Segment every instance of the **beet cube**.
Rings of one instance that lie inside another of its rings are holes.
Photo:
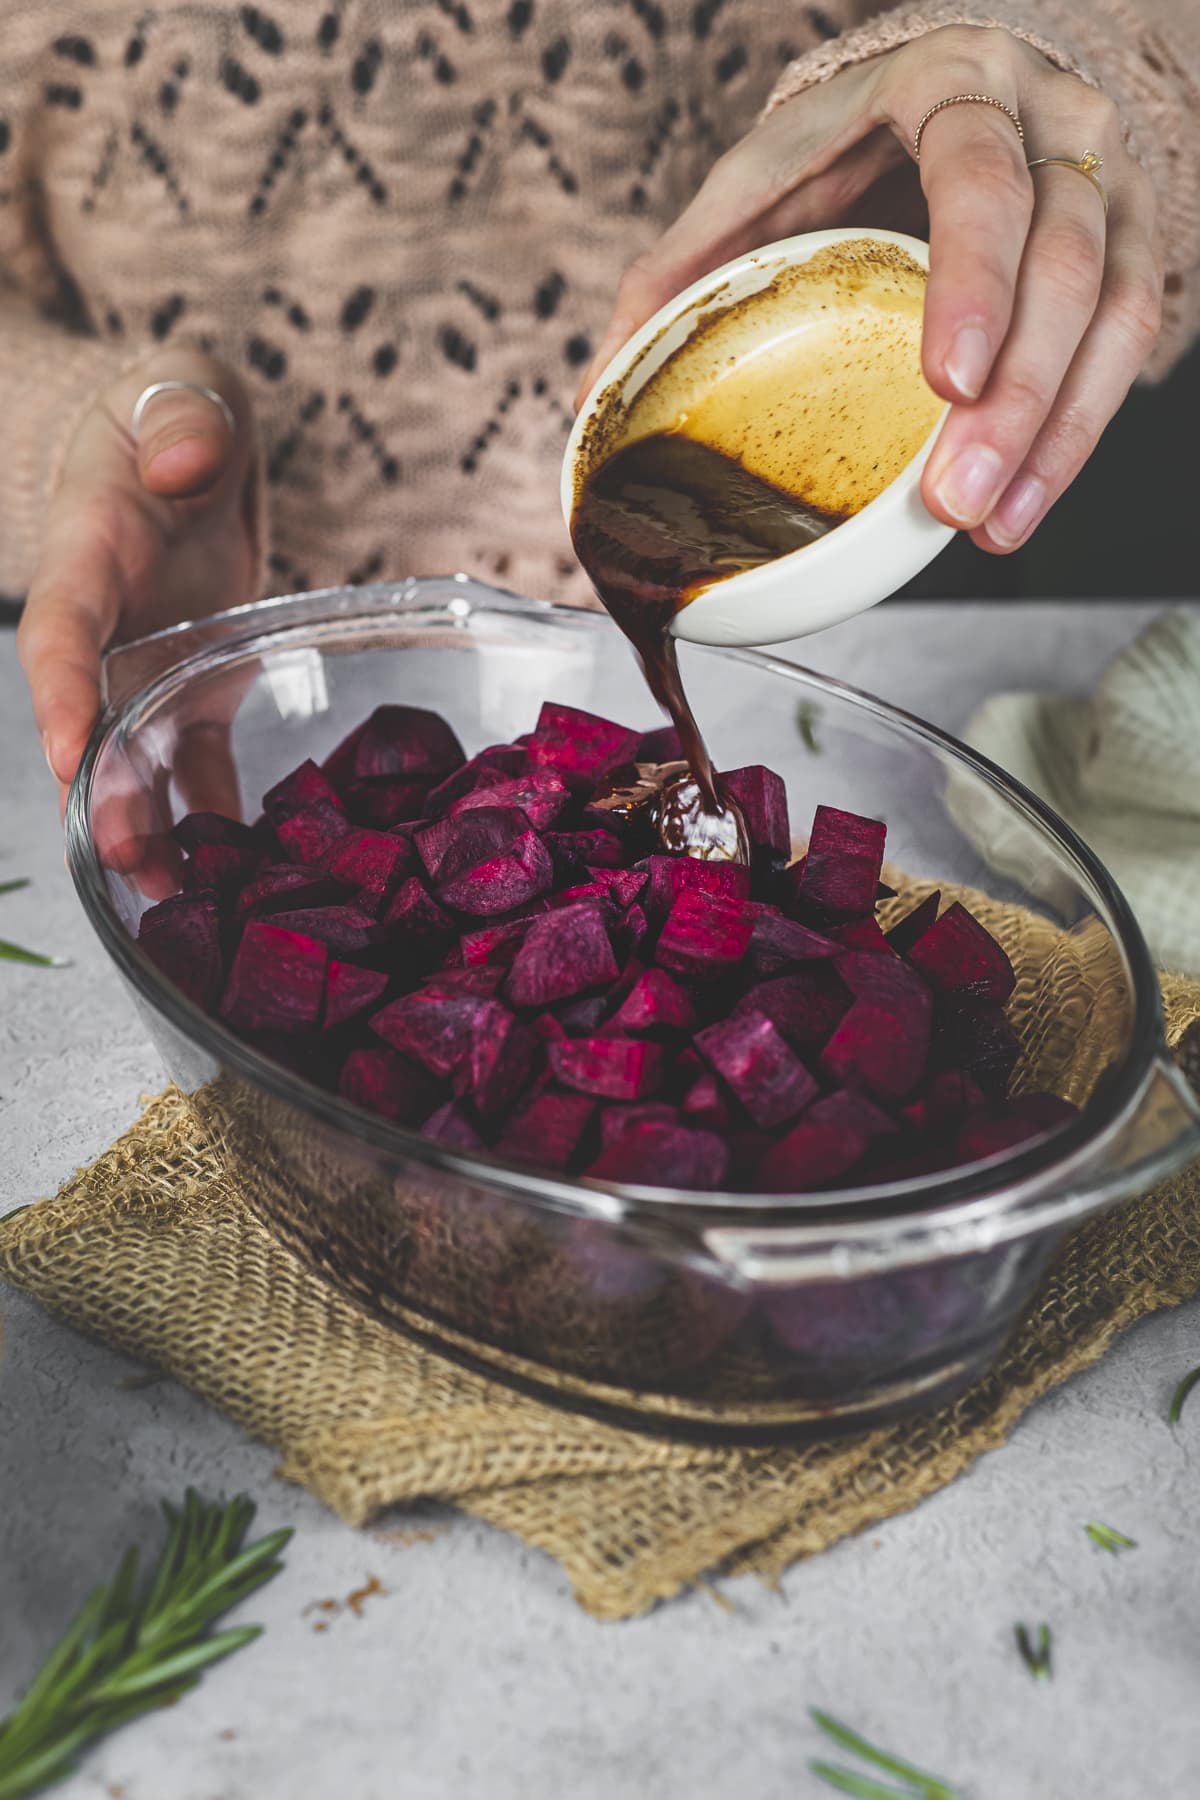
[[[230,1025],[250,1031],[301,1032],[315,1028],[321,1016],[328,959],[328,947],[310,936],[288,930],[271,921],[252,919],[246,924],[229,973],[221,1006],[221,1015]]]
[[[755,1174],[756,1187],[764,1193],[801,1193],[818,1191],[835,1183],[862,1161],[870,1141],[862,1131],[839,1121],[820,1123],[805,1116],[782,1138],[767,1147],[760,1157]]]
[[[650,967],[641,975],[614,1015],[611,1024],[613,1029],[630,1034],[649,1033],[662,1031],[688,1033],[695,1023],[694,1009],[686,993],[664,970]]]
[[[454,802],[449,811],[451,817],[481,807],[493,806],[516,807],[525,814],[530,826],[540,833],[549,828],[570,802],[571,796],[566,786],[558,776],[546,770],[533,770],[527,774],[510,778],[502,778],[485,788],[476,788]]]
[[[484,965],[467,968],[441,970],[425,978],[420,985],[420,991],[429,998],[449,999],[468,998],[491,999],[495,997],[504,979],[504,967],[496,965]]]
[[[805,1114],[805,1121],[824,1126],[829,1125],[861,1134],[865,1146],[880,1138],[896,1136],[898,1128],[893,1118],[860,1092],[848,1089],[838,1089],[814,1101]]]
[[[383,1048],[361,1048],[352,1052],[341,1069],[338,1090],[342,1097],[384,1118],[406,1126],[417,1126],[429,1117],[444,1093],[425,1071],[403,1057]]]
[[[191,855],[203,846],[217,845],[235,849],[243,849],[255,846],[259,841],[253,828],[241,822],[213,812],[196,812],[186,815],[173,826],[171,835],[184,852]]]
[[[239,919],[298,908],[315,908],[336,902],[346,891],[324,870],[289,863],[262,868],[239,894],[235,906],[235,917]]]
[[[842,949],[891,957],[895,957],[896,953],[875,918],[872,916],[829,927],[826,934],[829,940]]]
[[[355,746],[352,773],[357,780],[391,777],[440,779],[459,767],[466,758],[456,735],[444,719],[425,709],[402,705],[382,705],[372,713]]]
[[[786,917],[774,907],[764,905],[755,917],[749,950],[750,967],[758,978],[768,978],[796,965],[831,958],[839,954],[841,947],[832,937],[823,936]]]
[[[733,1116],[716,1076],[710,1072],[706,1072],[697,1078],[687,1091],[680,1104],[680,1112],[685,1123],[724,1133],[733,1125]]]
[[[619,972],[605,925],[598,909],[585,903],[570,906],[532,921],[514,961],[506,988],[511,1003],[523,1007],[543,1007],[613,982]]]
[[[557,879],[583,879],[587,872],[603,868],[622,869],[626,855],[620,839],[607,829],[581,831],[546,832],[544,841],[553,861]]]
[[[818,1094],[817,1084],[767,1016],[750,1011],[706,1028],[695,1036],[695,1047],[735,1095],[755,1123],[766,1130],[780,1126],[800,1113]]]
[[[495,781],[525,773],[528,768],[528,754],[522,747],[511,745],[489,747],[470,758],[429,791],[427,799],[427,817],[439,818],[452,803],[477,787],[487,787]]]
[[[714,1133],[668,1122],[643,1121],[619,1133],[585,1172],[590,1179],[633,1185],[666,1186],[709,1191],[720,1188],[729,1168],[729,1151],[723,1139]]]
[[[865,991],[844,1016],[822,1052],[821,1065],[827,1074],[844,1086],[865,1088],[869,1094],[882,1101],[907,1099],[921,1084],[928,1059],[933,1011],[928,991],[923,984],[907,989]],[[906,969],[898,958],[892,963],[863,952],[865,960],[875,963],[881,970]]]
[[[839,978],[856,998],[866,998],[902,1012],[910,1009],[928,1018],[932,1015],[932,997],[925,981],[919,973],[893,954],[884,957],[869,950],[855,950],[842,955],[836,965]]]
[[[663,1069],[663,1053],[660,1047],[642,1040],[633,1041],[617,1037],[573,1038],[549,1045],[549,1062],[555,1076],[564,1086],[596,1097],[614,1100],[637,1100],[653,1092],[660,1085]]]
[[[215,890],[225,895],[242,888],[254,875],[262,859],[262,852],[256,845],[238,846],[214,844],[200,844],[188,859],[183,871],[184,885],[191,891]]]
[[[276,827],[276,837],[288,861],[307,866],[324,866],[340,840],[353,830],[343,811],[329,803],[324,802],[296,812],[280,821]]]
[[[582,903],[588,903],[603,917],[613,919],[617,916],[617,910],[611,902],[608,886],[600,881],[591,881],[547,896],[543,903],[544,910],[550,913]]]
[[[275,827],[297,813],[317,807],[328,806],[340,812],[344,809],[341,797],[332,782],[311,759],[306,759],[266,793],[263,798],[263,811]]]
[[[344,790],[345,805],[349,817],[358,825],[384,831],[401,822],[419,821],[426,816],[428,784],[423,781],[348,782]]]
[[[328,964],[323,1028],[327,1030],[340,1026],[378,1002],[387,986],[387,976],[380,972],[332,959]]]
[[[688,856],[652,855],[647,860],[649,885],[641,903],[649,921],[660,922],[667,917],[679,896],[686,891],[716,896],[736,901],[749,899],[751,876],[748,866],[723,862],[707,861]]]
[[[614,1104],[606,1106],[601,1111],[599,1123],[601,1148],[606,1149],[627,1131],[643,1123],[678,1124],[678,1110],[667,1102],[648,1101],[634,1104]]]
[[[518,808],[478,807],[465,818],[447,816],[419,831],[414,838],[415,848],[430,877],[436,881],[445,873],[445,878],[450,879],[498,852],[507,849],[516,839],[529,831],[529,822]]]
[[[717,979],[729,973],[744,957],[751,941],[755,915],[746,903],[687,890],[675,902],[662,929],[655,952],[656,961],[664,967],[692,979],[705,980]]]
[[[943,1134],[955,1131],[968,1112],[983,1104],[985,1095],[970,1074],[960,1068],[938,1071],[918,1096],[903,1109],[904,1116],[918,1132],[933,1134]]]
[[[941,898],[941,889],[932,892],[895,925],[886,935],[889,945],[899,955],[906,956],[914,943],[937,919]]]
[[[597,869],[591,871],[595,884],[605,890],[611,902],[623,911],[638,900],[649,879],[648,873],[638,870],[619,870]]]
[[[382,935],[370,915],[356,906],[348,905],[323,906],[270,914],[270,922],[281,929],[311,937],[324,944],[336,955],[349,956],[361,953],[380,941]]]
[[[356,904],[376,914],[384,910],[391,895],[410,870],[414,859],[411,846],[404,838],[385,833],[356,828],[335,846],[326,864],[331,875],[356,889]]]
[[[1078,1110],[1071,1104],[1053,1095],[1036,1093],[1022,1095],[974,1110],[966,1118],[958,1134],[956,1145],[957,1159],[964,1161],[975,1161],[999,1154],[1030,1140],[1050,1134],[1077,1118]]]
[[[785,783],[779,775],[762,765],[750,765],[738,769],[722,772],[718,780],[721,791],[733,801],[741,812],[752,848],[786,860],[791,855],[791,839]]]
[[[539,1053],[539,1040],[505,1008],[493,1001],[478,1010],[469,1059],[463,1071],[463,1082],[480,1118],[486,1121],[494,1120],[511,1108],[525,1089]]]
[[[673,726],[663,726],[642,734],[633,758],[635,762],[659,764],[683,760],[683,749],[678,733]]]
[[[1015,973],[1003,948],[960,902],[956,902],[912,944],[907,957],[940,993],[1003,1004],[1010,996],[1015,985]]]
[[[831,807],[817,806],[798,892],[800,902],[835,917],[849,918],[873,912],[887,829],[883,823]]]
[[[532,922],[529,918],[496,923],[466,935],[459,941],[464,967],[475,967],[493,963],[510,966]]]
[[[963,1069],[973,1077],[988,1095],[1002,1096],[1020,1056],[1020,1043],[1002,1008],[991,1004],[982,1005],[969,1001],[959,1004],[943,1001],[939,1008],[936,1033],[938,1060]]]
[[[813,1055],[821,1049],[851,1005],[852,995],[827,961],[792,973],[762,982],[746,990],[734,1009],[737,1014],[755,1010],[767,1016],[802,1058]]]
[[[439,1077],[449,1078],[470,1058],[479,1014],[493,1003],[474,996],[442,996],[419,990],[394,1000],[370,1017],[370,1029],[388,1044]]]
[[[543,705],[528,747],[531,766],[556,769],[571,787],[591,785],[598,776],[618,765],[633,760],[640,740],[639,733],[588,712],[562,704],[546,701]]]
[[[444,872],[454,853],[447,853],[438,883],[439,896],[447,906],[472,915],[485,916],[508,912],[549,891],[553,884],[553,866],[549,856],[536,833],[529,831],[513,842],[507,851],[492,856],[449,878]],[[481,812],[466,817],[481,817]]]
[[[649,933],[649,926],[644,911],[635,903],[625,911],[613,933],[614,945],[620,958],[627,959],[637,954]]]
[[[395,934],[402,948],[418,961],[431,959],[453,939],[455,927],[449,916],[426,891],[419,879],[413,877],[401,884],[389,905],[382,921],[386,930]]]
[[[590,1037],[598,1033],[607,1012],[609,1003],[606,995],[595,995],[587,997],[578,997],[558,1007],[555,1016],[568,1037]]]
[[[512,1161],[532,1164],[553,1171],[562,1171],[567,1167],[595,1112],[595,1103],[581,1094],[561,1093],[549,1088],[521,1106],[512,1116],[495,1146],[496,1154]]]
[[[453,1100],[440,1107],[426,1119],[421,1128],[421,1135],[433,1141],[444,1144],[451,1148],[469,1151],[482,1148],[484,1141],[471,1118],[468,1107],[461,1101]]]
[[[214,894],[175,895],[146,910],[139,923],[138,942],[151,961],[188,999],[208,1013],[215,1011],[221,996],[224,977],[218,905]]]

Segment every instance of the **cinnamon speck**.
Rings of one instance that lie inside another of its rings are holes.
[[[353,1590],[342,1600],[329,1597],[310,1602],[302,1609],[302,1616],[307,1616],[315,1612],[325,1615],[313,1624],[314,1633],[326,1631],[332,1618],[349,1611],[356,1617],[361,1617],[367,1600],[375,1596],[384,1597],[388,1591],[381,1584],[376,1576],[370,1575],[362,1586]]]
[[[232,1729],[225,1729],[218,1733],[218,1737],[223,1741],[233,1741],[236,1737],[236,1732]]]

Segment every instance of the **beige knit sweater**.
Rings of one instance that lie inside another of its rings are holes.
[[[0,593],[21,594],[32,570],[49,483],[75,420],[102,382],[158,345],[194,341],[227,359],[247,380],[262,422],[271,544],[269,591],[462,568],[531,594],[583,598],[558,510],[557,475],[574,390],[625,263],[653,241],[695,190],[715,156],[748,129],[777,82],[789,93],[944,22],[1000,23],[1109,92],[1158,191],[1169,258],[1165,329],[1151,372],[1167,369],[1200,320],[1200,4],[1195,0],[971,0],[923,11],[897,8],[870,19],[854,0],[404,0],[268,0],[266,7],[166,0],[151,9],[108,0],[68,6],[6,0],[0,40],[0,374],[6,461],[0,489]]]

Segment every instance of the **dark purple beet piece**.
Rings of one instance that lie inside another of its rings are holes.
[[[797,965],[831,958],[838,955],[842,947],[830,937],[824,936],[786,917],[773,906],[763,906],[755,917],[749,950],[749,963],[754,974],[761,979],[771,977]]]
[[[490,1002],[477,1015],[469,1059],[462,1073],[465,1087],[480,1118],[486,1121],[495,1120],[511,1109],[525,1089],[540,1053],[539,1041],[529,1029],[497,1002]]]
[[[669,725],[656,728],[643,734],[638,741],[633,760],[642,763],[660,764],[683,760],[684,754],[678,733],[674,727]]]
[[[981,1005],[969,1002],[959,1004],[942,1002],[938,1014],[935,1045],[939,1061],[966,1070],[988,1095],[1003,1096],[1020,1055],[1020,1043],[1001,1006],[989,1004]]]
[[[588,712],[559,703],[547,701],[543,705],[528,747],[532,766],[557,770],[570,786],[589,785],[600,775],[616,766],[633,760],[640,740],[639,733]]]
[[[631,1104],[611,1104],[602,1108],[599,1123],[601,1150],[606,1149],[628,1130],[645,1123],[678,1124],[678,1110],[668,1103],[660,1101],[648,1101]]]
[[[824,1047],[820,1064],[828,1075],[844,1086],[863,1088],[880,1101],[906,1100],[924,1078],[930,1045],[932,1010],[929,992],[922,984],[889,992],[880,988],[857,998]],[[877,963],[881,970],[897,969],[912,974],[898,959],[889,963],[868,953],[860,953],[865,960]]]
[[[647,872],[632,869],[626,870],[597,869],[589,872],[593,877],[595,885],[604,889],[612,903],[622,911],[638,900],[649,879]]]
[[[561,1093],[549,1088],[519,1108],[508,1122],[495,1147],[497,1156],[559,1172],[567,1167],[594,1114],[595,1102],[581,1094]]]
[[[183,883],[190,891],[216,890],[228,897],[230,892],[240,890],[255,874],[262,860],[261,850],[253,844],[239,847],[214,843],[199,845],[184,864]]]
[[[625,858],[623,845],[617,836],[604,829],[582,831],[546,832],[544,841],[553,861],[557,878],[570,880],[583,879],[589,871],[603,868],[622,869]]]
[[[282,929],[317,939],[336,955],[347,956],[359,954],[380,941],[382,935],[371,916],[355,905],[334,905],[325,907],[312,907],[270,914],[270,922]]]
[[[433,957],[454,939],[455,926],[450,917],[427,892],[418,878],[413,877],[401,884],[389,905],[382,922],[386,930],[395,935],[399,947],[421,962]]]
[[[489,746],[469,759],[430,791],[427,798],[427,817],[438,818],[457,800],[477,787],[487,788],[495,781],[525,773],[528,768],[528,753],[518,745]]]
[[[922,976],[902,960],[891,954],[884,958],[871,950],[854,950],[839,957],[836,967],[839,978],[857,999],[868,999],[901,1012],[911,1010],[928,1020],[932,1012],[932,997]]]
[[[510,778],[500,778],[495,784],[473,790],[454,802],[449,810],[451,817],[485,806],[509,806],[518,808],[525,814],[530,825],[540,833],[548,829],[571,801],[571,796],[563,781],[554,773],[544,770],[533,770],[527,774]]]
[[[326,802],[294,813],[276,825],[276,835],[284,854],[289,861],[306,866],[324,866],[340,840],[354,829],[340,809]]]
[[[616,980],[619,970],[603,919],[597,908],[585,903],[564,908],[532,921],[513,963],[506,988],[510,1000],[516,1006],[541,1008],[603,986]]]
[[[829,927],[826,935],[830,941],[844,950],[870,953],[894,958],[896,954],[874,917],[868,917]]]
[[[937,918],[941,899],[941,889],[932,892],[895,925],[886,935],[888,943],[897,954],[905,957],[919,937],[934,924]]]
[[[762,982],[746,990],[734,1009],[737,1014],[756,1010],[767,1016],[802,1058],[819,1052],[851,1005],[852,995],[827,961]]]
[[[428,784],[420,781],[351,782],[343,789],[347,814],[358,825],[379,830],[387,830],[399,823],[418,821],[426,816]]]
[[[467,968],[444,969],[427,976],[420,984],[420,992],[429,998],[450,999],[468,998],[491,999],[495,997],[504,979],[504,967],[496,965],[484,965]]]
[[[648,919],[657,923],[665,919],[682,893],[691,892],[737,901],[746,901],[750,895],[751,873],[747,866],[724,862],[702,860],[688,856],[651,855],[647,860],[649,884],[641,903]]]
[[[751,1011],[708,1027],[695,1036],[695,1047],[735,1095],[754,1122],[765,1130],[779,1127],[800,1113],[818,1094],[817,1084],[767,1016]]]
[[[515,840],[507,851],[493,856],[449,878],[443,873],[438,882],[439,897],[451,908],[476,916],[487,916],[508,912],[549,891],[553,884],[553,865],[537,834],[530,831]],[[449,853],[443,863],[443,871],[450,860]]]
[[[761,765],[750,765],[738,769],[722,772],[717,780],[720,790],[734,801],[743,816],[752,848],[786,859],[791,855],[791,839],[785,783],[777,773]]]
[[[189,855],[206,845],[218,845],[238,849],[253,847],[260,842],[252,827],[216,812],[196,812],[188,814],[173,826],[171,834],[177,844]]]
[[[956,1145],[957,1159],[966,1162],[977,1161],[1013,1148],[1020,1144],[1055,1131],[1078,1117],[1078,1110],[1071,1104],[1053,1095],[1037,1093],[1017,1096],[973,1111],[965,1120],[958,1134]]]
[[[328,964],[323,1028],[330,1029],[339,1026],[369,1008],[377,1004],[387,986],[388,977],[380,972],[332,959]]]
[[[555,1016],[569,1037],[590,1037],[598,1033],[605,1018],[609,1003],[605,994],[574,998],[556,1008]]]
[[[615,920],[618,915],[618,910],[611,901],[608,887],[603,882],[593,881],[547,896],[543,903],[545,911],[550,912],[561,910],[582,903],[587,904],[602,917]]]
[[[290,863],[269,866],[261,869],[239,894],[235,906],[235,917],[239,919],[299,908],[314,908],[334,903],[345,896],[346,890],[325,871]]]
[[[688,995],[663,969],[651,968],[643,972],[612,1018],[611,1029],[629,1034],[650,1033],[662,1031],[688,1033],[695,1023],[694,1009]]]
[[[834,917],[849,918],[873,912],[887,829],[883,823],[835,808],[817,806],[798,891],[800,903]]]
[[[665,1186],[710,1191],[720,1187],[728,1171],[729,1153],[725,1141],[714,1133],[668,1122],[644,1121],[618,1134],[584,1173],[591,1179],[631,1185]]]
[[[942,1135],[955,1131],[966,1114],[984,1103],[984,1093],[969,1073],[959,1068],[937,1072],[918,1096],[903,1109],[904,1116],[917,1131],[934,1135]]]
[[[386,833],[357,828],[335,846],[326,863],[330,875],[356,889],[356,903],[377,915],[385,909],[392,894],[412,868],[414,858],[411,845],[403,838]]]
[[[342,1097],[384,1118],[406,1126],[420,1125],[438,1105],[444,1091],[426,1072],[405,1058],[383,1048],[361,1048],[352,1052],[342,1067],[338,1091]]]
[[[556,1078],[565,1086],[598,1098],[614,1100],[637,1100],[653,1092],[662,1080],[663,1053],[660,1047],[645,1041],[614,1037],[570,1038],[549,1046],[549,1062]]]
[[[529,918],[496,923],[466,935],[459,941],[464,967],[474,967],[494,963],[509,967],[532,922]]]
[[[707,1071],[698,1077],[688,1089],[680,1104],[680,1112],[685,1123],[724,1133],[732,1128],[733,1115],[716,1076]]]
[[[614,945],[620,958],[628,959],[639,953],[649,933],[649,925],[643,909],[635,903],[625,911],[613,932]]]
[[[480,806],[464,817],[447,816],[417,832],[413,840],[418,855],[432,880],[450,879],[508,847],[530,829],[528,820],[518,808]]]
[[[328,947],[312,937],[284,929],[272,921],[251,920],[246,924],[232,964],[221,1005],[221,1016],[233,1027],[250,1031],[301,1032],[315,1028],[321,1015],[328,959]]]
[[[369,1019],[370,1029],[393,1048],[417,1062],[436,1076],[448,1078],[465,1064],[471,1053],[477,1021],[482,1011],[494,1003],[471,995],[442,997],[419,990],[392,1001]]]
[[[216,897],[212,894],[175,895],[155,905],[141,916],[137,942],[156,967],[195,1004],[210,1014],[216,1010],[223,988],[223,963],[220,941],[220,923]]]
[[[839,1121],[820,1123],[805,1116],[783,1137],[767,1147],[760,1157],[755,1174],[755,1185],[759,1191],[774,1193],[801,1193],[818,1191],[837,1182],[860,1162],[871,1142],[865,1133]]]
[[[295,814],[316,807],[329,806],[340,812],[343,808],[342,800],[336,788],[314,761],[306,759],[266,793],[263,798],[263,811],[275,827]]]
[[[383,705],[373,712],[355,746],[352,773],[357,780],[391,777],[439,780],[460,766],[465,759],[459,740],[445,719],[425,709],[402,705]]]
[[[814,1101],[805,1114],[805,1121],[825,1126],[830,1125],[860,1134],[865,1146],[880,1138],[896,1136],[898,1129],[895,1120],[862,1093],[848,1089],[838,1089]]]
[[[675,903],[662,929],[655,952],[655,960],[664,967],[692,979],[702,980],[717,979],[728,974],[744,957],[751,941],[755,914],[745,903],[685,890]]]
[[[1001,946],[961,903],[956,902],[910,947],[908,958],[940,993],[1002,1004],[1010,997],[1016,982],[1012,965]]]
[[[454,1100],[440,1107],[425,1120],[420,1135],[454,1149],[471,1151],[483,1148],[483,1140],[470,1116],[468,1107],[462,1101]]]

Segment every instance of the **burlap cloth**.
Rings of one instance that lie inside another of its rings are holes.
[[[283,1456],[279,1473],[302,1484],[351,1524],[363,1524],[391,1504],[426,1498],[448,1501],[546,1551],[564,1567],[581,1605],[600,1619],[629,1618],[717,1569],[775,1579],[791,1562],[918,1503],[999,1444],[1036,1398],[1101,1356],[1116,1334],[1138,1318],[1200,1292],[1200,1168],[1084,1226],[1066,1243],[1023,1326],[990,1373],[953,1403],[886,1428],[810,1446],[764,1449],[701,1447],[623,1430],[559,1411],[446,1361],[357,1310],[274,1240],[249,1211],[183,1094],[169,1087],[108,1152],[48,1200],[0,1222],[0,1273],[68,1323],[178,1378]],[[1170,1039],[1200,1086],[1200,983],[1163,978]]]

